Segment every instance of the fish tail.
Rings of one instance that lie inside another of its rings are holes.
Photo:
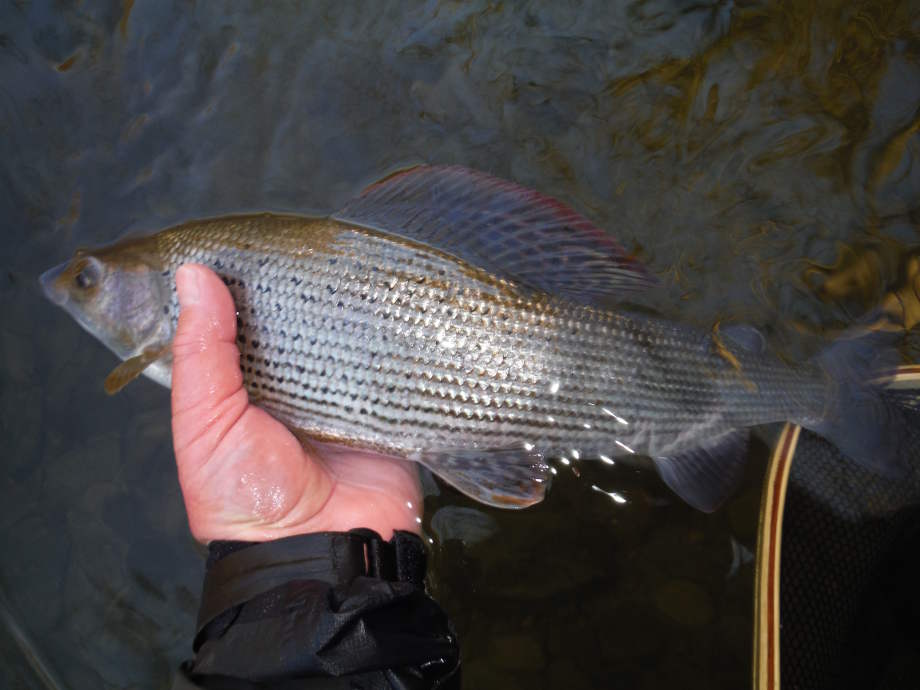
[[[838,447],[842,453],[858,464],[878,474],[891,477],[903,476],[912,443],[910,429],[916,418],[897,396],[885,391],[884,376],[895,369],[900,362],[891,334],[871,333],[836,341],[817,357],[816,361],[830,380],[823,410],[816,416],[798,422],[803,426],[819,434]]]

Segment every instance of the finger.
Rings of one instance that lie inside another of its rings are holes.
[[[248,401],[239,364],[239,351],[236,345],[236,313],[231,294],[217,275],[203,266],[191,264],[181,267],[175,275],[180,307],[180,314],[173,344],[172,399],[174,444],[181,471],[185,461],[195,464],[204,462],[226,433],[247,409]]]

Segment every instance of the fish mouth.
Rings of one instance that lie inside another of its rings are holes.
[[[57,284],[57,280],[69,265],[69,262],[65,262],[46,271],[40,276],[39,281],[43,292],[47,299],[59,306],[63,306],[67,301],[68,297],[67,292]]]

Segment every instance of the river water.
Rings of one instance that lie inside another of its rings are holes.
[[[463,164],[518,181],[567,201],[634,251],[663,282],[660,312],[707,328],[718,320],[752,323],[789,359],[809,356],[902,279],[906,258],[920,243],[920,10],[911,2],[521,2],[258,3],[145,1],[64,3],[17,1],[0,7],[0,306],[0,407],[5,471],[0,489],[0,606],[5,625],[0,647],[0,680],[5,687],[163,688],[190,648],[203,567],[202,552],[188,534],[171,451],[167,392],[145,379],[108,398],[101,385],[115,358],[39,294],[36,276],[77,249],[196,217],[255,210],[329,214],[366,184],[395,169],[419,162]],[[461,638],[466,688],[739,688],[750,682],[752,579],[761,473],[775,429],[760,431],[745,487],[722,511],[704,516],[684,506],[649,472],[581,463],[560,473],[544,505],[514,514],[488,510],[429,480],[425,525],[432,544],[430,589],[448,611]]]

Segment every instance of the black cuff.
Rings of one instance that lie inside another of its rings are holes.
[[[265,543],[212,542],[195,641],[196,660],[183,666],[185,687],[251,687],[281,687],[320,687],[308,680],[325,677],[347,677],[369,687],[414,688],[459,686],[459,653],[456,638],[443,611],[424,593],[425,551],[420,538],[408,532],[396,532],[389,543],[370,530],[354,530],[347,533],[308,534]]]

